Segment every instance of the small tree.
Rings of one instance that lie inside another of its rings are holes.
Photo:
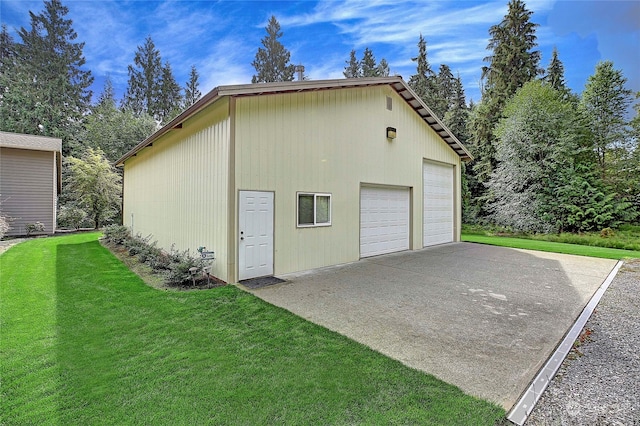
[[[121,196],[121,177],[114,169],[100,149],[89,148],[81,158],[70,157],[66,159],[69,172],[65,188],[70,192],[70,198],[92,218],[96,229],[119,212]]]

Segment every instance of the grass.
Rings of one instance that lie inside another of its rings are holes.
[[[405,366],[340,335],[306,321],[232,286],[193,292],[161,291],[146,285],[97,241],[99,233],[37,239],[15,246],[0,256],[0,359],[0,424],[110,424],[385,424],[492,425],[506,415],[501,407],[466,395],[457,388]]]
[[[630,250],[574,244],[531,239],[502,236],[462,233],[462,241],[508,247],[559,253],[578,255],[600,258],[613,259],[617,260],[627,258],[640,258],[640,251]]]

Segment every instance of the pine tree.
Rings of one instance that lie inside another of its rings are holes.
[[[21,42],[3,47],[3,55],[10,55],[10,47],[15,48],[14,60],[6,63],[3,58],[2,83],[4,90],[1,103],[3,111],[0,118],[0,129],[9,131],[58,137],[63,138],[63,152],[66,156],[74,149],[75,135],[80,127],[83,116],[89,108],[92,93],[89,89],[93,81],[90,71],[84,70],[85,60],[83,53],[84,43],[75,42],[77,35],[72,26],[72,20],[65,18],[69,11],[59,0],[44,1],[44,10],[38,14],[30,13],[30,29],[21,28],[18,32]],[[3,45],[10,40],[3,29]]]
[[[183,102],[183,98],[181,92],[181,88],[175,79],[169,62],[167,61],[162,68],[162,73],[159,96],[157,100],[157,116],[162,124],[165,124],[180,113]]]
[[[362,60],[360,61],[362,73],[362,77],[376,77],[380,76],[380,70],[377,65],[375,57],[371,49],[367,47],[364,51]]]
[[[267,35],[261,41],[264,48],[259,48],[252,63],[257,73],[252,78],[252,83],[256,83],[286,81],[294,81],[295,66],[290,63],[290,53],[279,41],[283,34],[280,25],[274,16],[272,16],[266,28]]]
[[[458,139],[464,143],[468,139],[467,132],[467,123],[469,116],[469,110],[466,104],[466,99],[463,85],[459,75],[452,81],[452,102],[450,107],[444,115],[444,123],[454,134]]]
[[[387,59],[382,58],[378,66],[378,76],[383,77],[388,77],[390,73],[389,63],[385,60]]]
[[[436,90],[436,95],[431,97],[433,103],[430,106],[433,111],[438,117],[442,119],[448,111],[452,108],[455,101],[454,96],[455,96],[454,91],[455,78],[449,66],[445,64],[441,64],[438,74],[435,76],[434,85],[434,90]]]
[[[553,88],[561,92],[566,92],[567,90],[565,83],[564,76],[564,66],[558,57],[558,52],[555,46],[552,52],[552,58],[546,71],[544,79]]]
[[[615,147],[624,145],[627,139],[627,123],[625,116],[632,99],[632,92],[625,87],[627,80],[621,71],[614,69],[612,61],[605,61],[597,64],[595,72],[588,80],[582,95],[580,106],[589,122],[589,126],[593,134],[593,149],[596,154],[601,175],[603,180],[607,180],[609,152]]]
[[[355,49],[350,51],[350,59],[346,63],[343,74],[346,78],[380,77],[387,77],[390,73],[389,65],[385,58],[381,59],[380,63],[377,63],[372,50],[367,47],[363,53],[363,57],[361,60],[357,60]]]
[[[350,60],[346,61],[347,65],[344,69],[343,74],[346,78],[358,78],[362,77],[362,72],[360,63],[356,57],[356,51],[352,49],[350,53]]]
[[[436,75],[431,68],[427,58],[426,42],[421,33],[418,44],[418,56],[411,60],[417,63],[417,70],[416,74],[410,77],[408,84],[416,93],[430,108],[437,103],[437,80]]]
[[[539,67],[540,51],[533,50],[537,44],[535,31],[538,25],[530,21],[533,12],[529,11],[521,0],[510,0],[507,13],[501,23],[490,28],[489,33],[491,37],[487,47],[492,53],[484,59],[489,64],[482,69],[483,86],[482,101],[474,110],[470,118],[470,136],[472,143],[471,147],[475,160],[470,172],[478,185],[472,188],[474,201],[480,215],[486,214],[483,207],[488,197],[484,186],[497,166],[494,129],[502,113],[504,106],[517,90],[540,73]]]
[[[92,107],[91,112],[85,118],[85,128],[81,135],[85,147],[102,150],[109,161],[114,162],[127,152],[142,140],[151,135],[156,128],[156,122],[146,112],[135,116],[132,111],[127,109],[121,110],[117,108],[113,87],[111,80],[107,79],[103,90],[96,105]]]
[[[492,54],[484,59],[489,64],[483,68],[483,78],[485,82],[485,90],[488,96],[502,106],[521,87],[540,73],[539,65],[540,57],[540,51],[533,50],[537,45],[537,38],[535,31],[538,25],[530,21],[533,12],[526,9],[526,5],[520,0],[511,0],[508,5],[508,12],[501,23],[490,28],[489,33],[491,37],[487,49],[492,51]]]
[[[123,107],[130,110],[135,114],[147,113],[159,121],[161,120],[158,104],[158,99],[160,96],[161,89],[163,68],[160,53],[150,36],[146,38],[144,45],[138,46],[134,58],[134,64],[128,66],[129,81],[127,91],[124,98]]]
[[[202,95],[199,89],[199,75],[196,69],[195,65],[192,65],[189,80],[184,89],[185,96],[184,97],[184,108],[187,108],[194,104],[199,100]]]

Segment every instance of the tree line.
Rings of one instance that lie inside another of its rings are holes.
[[[555,48],[547,68],[541,68],[533,14],[521,0],[510,0],[503,20],[489,29],[488,55],[481,71],[482,97],[478,104],[467,103],[461,79],[446,63],[434,70],[428,60],[427,43],[421,34],[417,42],[416,71],[408,80],[409,86],[469,149],[476,160],[463,166],[463,220],[468,223],[491,223],[527,232],[589,231],[637,221],[640,214],[640,112],[637,104],[633,120],[626,119],[627,109],[633,104],[634,94],[625,87],[626,77],[609,62],[599,63],[581,95],[574,93],[565,85],[564,67]],[[120,214],[117,185],[104,185],[112,189],[108,201],[95,201],[91,190],[80,189],[79,182],[96,182],[85,175],[92,170],[107,170],[111,181],[121,178],[118,172],[95,165],[114,161],[201,97],[198,73],[194,65],[184,88],[177,83],[170,63],[164,60],[150,36],[138,47],[128,69],[128,86],[122,99],[117,100],[109,78],[96,102],[92,103],[93,76],[85,68],[84,43],[78,41],[66,8],[59,0],[45,0],[42,13],[30,13],[30,27],[18,30],[19,40],[13,40],[4,24],[0,36],[0,108],[0,130],[63,138],[64,173],[67,184],[61,200],[61,217],[76,223],[88,215],[96,227]],[[296,69],[289,52],[280,41],[283,34],[277,19],[272,15],[252,65],[256,70],[251,83],[294,81]],[[366,46],[360,59],[352,49],[342,71],[346,79],[390,76],[390,65],[383,57],[378,63],[372,50]]]

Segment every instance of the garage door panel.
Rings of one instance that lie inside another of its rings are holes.
[[[405,188],[391,188],[363,187],[361,191],[360,230],[360,257],[365,257],[405,250],[409,249],[409,190]]]
[[[424,164],[424,188],[423,245],[428,246],[452,242],[454,239],[454,198],[453,200],[454,189],[453,166],[428,162]]]

